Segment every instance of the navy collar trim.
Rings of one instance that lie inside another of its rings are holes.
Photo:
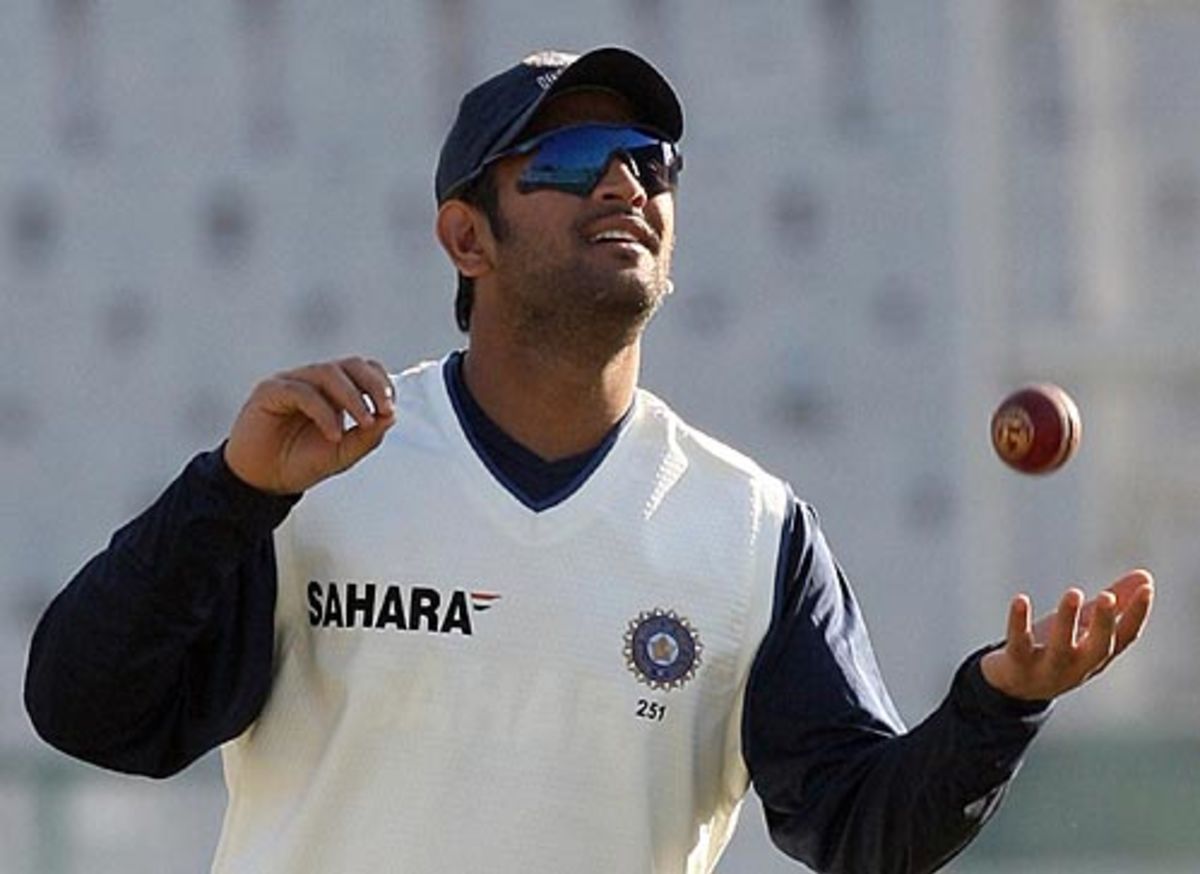
[[[462,374],[464,351],[456,351],[447,358],[443,367],[443,376],[452,407],[465,436],[478,457],[501,486],[531,511],[540,512],[560,504],[578,491],[605,459],[631,416],[633,405],[592,450],[557,461],[547,461],[513,439],[489,418],[470,393]]]

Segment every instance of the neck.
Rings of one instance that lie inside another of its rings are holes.
[[[640,360],[640,342],[635,340],[600,360],[582,360],[582,356],[556,354],[552,351],[507,342],[494,342],[487,332],[472,329],[469,350],[464,360],[463,377],[474,399],[493,422],[513,439],[548,462],[586,452],[598,445],[629,408],[636,387]]]

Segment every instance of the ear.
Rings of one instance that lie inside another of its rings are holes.
[[[477,278],[489,272],[493,265],[494,240],[489,224],[482,212],[462,201],[452,199],[443,204],[439,209],[436,222],[436,233],[439,241],[459,273],[470,278]]]

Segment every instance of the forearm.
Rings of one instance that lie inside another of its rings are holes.
[[[788,758],[760,758],[756,786],[763,798],[773,839],[787,853],[828,874],[918,874],[938,870],[972,840],[997,807],[1048,711],[1045,703],[1015,702],[988,688],[978,670],[978,653],[963,663],[942,706],[908,733],[892,734],[876,725],[854,725],[854,719],[819,731],[799,725]]]
[[[844,874],[911,874],[936,870],[966,845],[992,813],[1047,712],[1047,704],[1015,701],[992,689],[982,677],[977,652],[960,667],[941,706],[916,728],[907,732],[891,702],[876,663],[865,624],[846,577],[834,559],[810,507],[800,506],[785,537],[784,584],[778,614],[762,643],[748,682],[743,723],[743,753],[757,792],[762,799],[773,840],[785,852],[821,872]]]
[[[235,480],[215,451],[196,457],[150,508],[115,534],[107,549],[88,562],[48,607],[32,639],[26,677],[25,702],[35,727],[46,740],[66,752],[107,767],[156,774],[179,769],[253,716],[262,697],[256,670],[240,671],[249,662],[269,662],[274,594],[274,561],[271,533],[295,500],[265,497]]]

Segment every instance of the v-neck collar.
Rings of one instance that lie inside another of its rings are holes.
[[[442,365],[442,382],[459,431],[469,444],[475,457],[486,469],[494,481],[525,508],[535,513],[540,513],[564,503],[583,488],[604,462],[631,420],[636,400],[596,447],[582,454],[552,462],[543,459],[513,439],[488,417],[469,392],[462,375],[463,351],[456,351],[447,356]],[[543,478],[546,490],[533,489],[520,481],[532,477]]]

